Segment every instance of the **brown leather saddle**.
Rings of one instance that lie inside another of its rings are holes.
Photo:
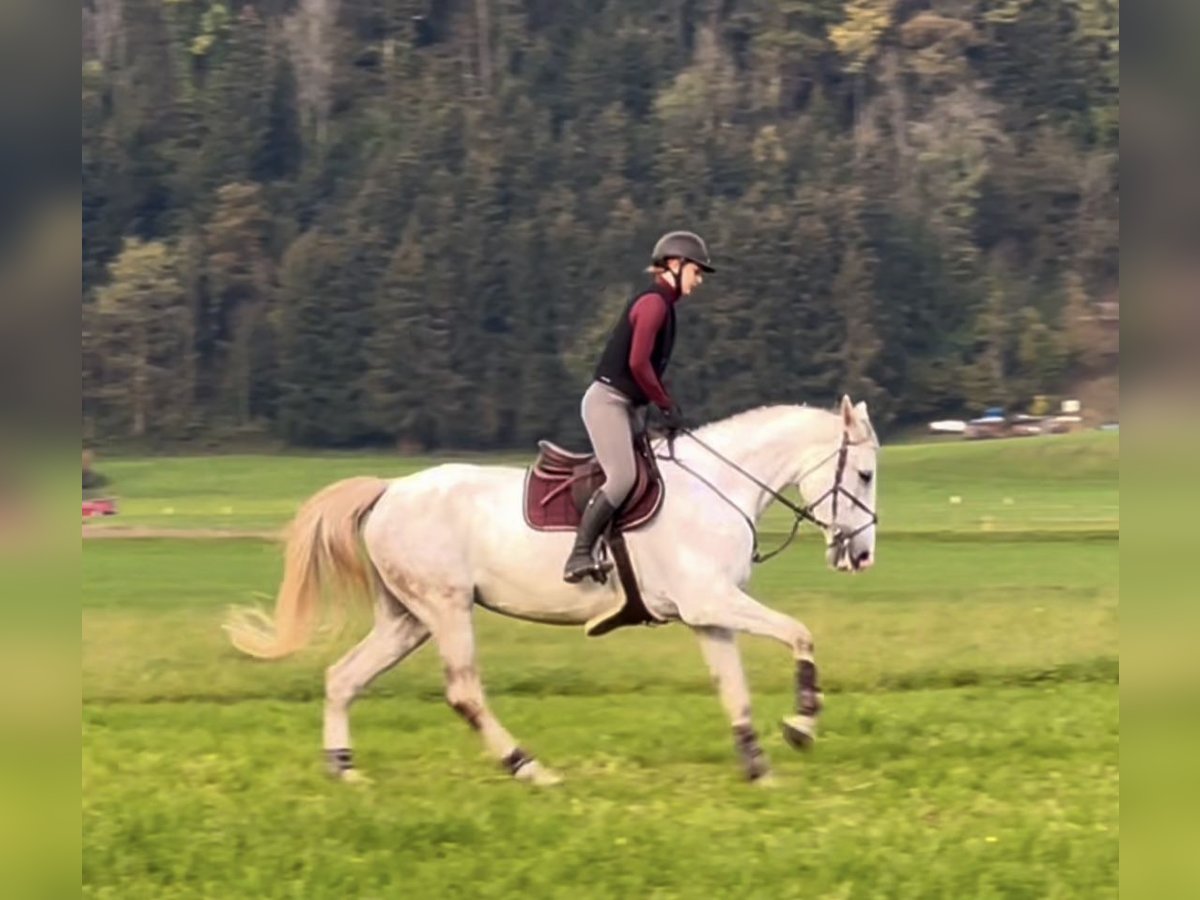
[[[582,511],[589,499],[604,481],[605,475],[594,455],[574,453],[547,441],[540,441],[538,457],[527,472],[524,496],[524,516],[529,527],[541,531],[574,531],[579,524]],[[620,533],[635,530],[650,521],[662,506],[663,484],[648,438],[641,434],[635,440],[636,481],[634,487],[614,518],[612,528]]]
[[[634,487],[606,530],[604,541],[612,553],[624,595],[621,605],[599,615],[586,624],[585,633],[589,636],[600,636],[622,626],[659,623],[658,619],[649,612],[644,603],[624,538],[624,532],[637,529],[653,519],[663,503],[664,486],[648,437],[643,433],[635,437],[636,478]],[[606,477],[594,455],[574,453],[547,441],[540,441],[538,456],[526,475],[523,510],[526,523],[537,531],[574,531],[580,523],[582,510]]]

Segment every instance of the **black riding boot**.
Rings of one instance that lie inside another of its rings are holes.
[[[597,542],[616,510],[611,504],[601,489],[592,496],[584,510],[577,530],[575,544],[564,568],[564,580],[570,583],[576,583],[591,575],[601,574],[608,568],[597,563],[593,552]]]

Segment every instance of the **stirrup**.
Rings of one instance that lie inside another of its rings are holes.
[[[613,566],[609,560],[597,560],[593,558],[585,568],[579,568],[569,569],[564,572],[564,579],[567,583],[576,584],[590,578],[601,584],[605,584],[607,580],[607,573],[612,570]]]

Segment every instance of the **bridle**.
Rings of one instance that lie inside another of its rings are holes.
[[[878,523],[877,513],[871,509],[854,494],[844,487],[843,482],[850,447],[865,443],[865,441],[850,441],[848,430],[843,432],[842,441],[837,451],[837,460],[834,484],[807,508],[812,509],[821,504],[827,497],[831,499],[831,516],[828,525],[813,519],[815,523],[831,532],[835,544],[840,548],[846,546],[848,542],[862,532]],[[840,531],[835,524],[837,520],[839,496],[843,496],[868,516],[868,521],[848,533]],[[811,469],[800,477],[800,481],[815,469]]]
[[[767,561],[781,552],[794,540],[801,522],[808,521],[829,534],[827,547],[834,548],[839,555],[844,552],[853,538],[878,523],[878,515],[843,485],[850,446],[862,445],[867,440],[851,441],[848,429],[844,430],[839,446],[799,476],[795,483],[799,484],[810,474],[823,466],[836,455],[837,459],[834,481],[830,488],[814,501],[804,506],[799,506],[697,437],[691,429],[681,428],[676,432],[685,434],[712,455],[753,483],[791,511],[794,517],[790,533],[782,545],[765,555],[759,552],[757,529],[753,520],[738,506],[706,478],[676,456],[674,451],[675,431],[667,434],[668,454],[656,458],[670,461],[694,476],[738,512],[746,523],[752,534],[752,562],[757,564]],[[847,533],[836,526],[839,497],[844,497],[868,515],[868,521]],[[827,500],[831,500],[831,515],[828,521],[821,520],[813,511]]]

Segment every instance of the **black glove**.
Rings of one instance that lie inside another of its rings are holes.
[[[662,420],[665,427],[669,432],[673,432],[678,431],[686,427],[681,409],[678,404],[672,403],[670,407],[661,411]]]

